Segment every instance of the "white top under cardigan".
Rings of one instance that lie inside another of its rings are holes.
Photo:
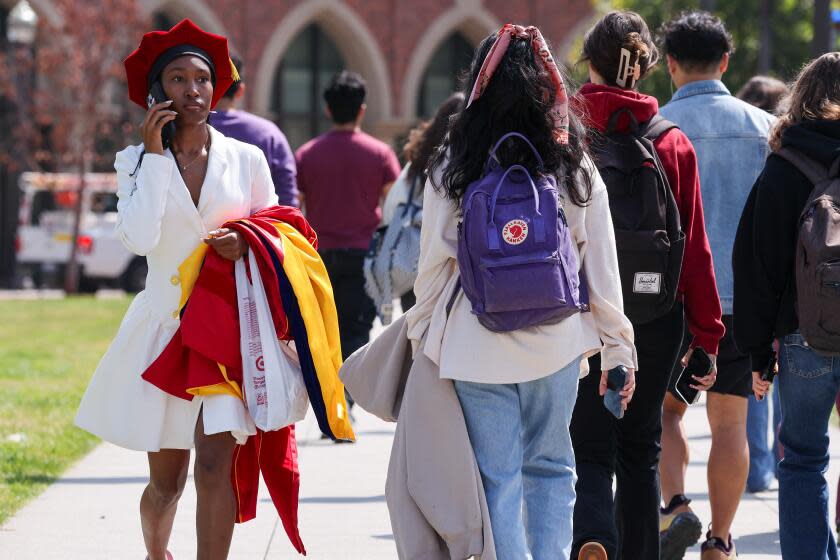
[[[232,431],[237,438],[253,432],[253,425],[240,399],[224,395],[185,400],[169,395],[141,378],[143,372],[168,344],[179,325],[178,306],[182,295],[178,267],[202,242],[207,233],[229,220],[243,217],[278,203],[266,158],[258,148],[227,137],[211,128],[211,143],[206,173],[197,208],[169,150],[162,155],[146,153],[139,169],[133,177],[143,146],[131,146],[117,154],[115,164],[118,183],[118,219],[116,228],[120,238],[130,251],[147,257],[148,273],[145,290],[134,299],[113,341],[96,370],[80,405],[75,421],[78,426],[112,443],[135,450],[187,449],[192,448],[197,417],[203,404],[204,434]]]
[[[482,383],[521,383],[541,378],[557,372],[582,355],[588,357],[600,351],[605,370],[620,365],[637,368],[632,325],[624,314],[614,234],[605,184],[591,161],[587,158],[581,171],[591,174],[592,198],[586,206],[575,206],[562,191],[561,201],[588,285],[591,311],[574,315],[558,323],[503,333],[492,332],[481,325],[471,311],[471,305],[461,290],[457,295],[448,318],[446,310],[459,277],[457,261],[457,214],[453,204],[427,182],[424,195],[424,209],[418,277],[415,284],[416,304],[407,314],[408,334],[416,350],[422,337],[427,337],[422,351],[440,367],[441,378]],[[587,360],[581,360],[581,376],[588,372]]]

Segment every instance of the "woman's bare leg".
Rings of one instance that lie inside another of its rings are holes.
[[[178,502],[185,485],[188,471],[190,451],[169,449],[148,453],[150,480],[142,495],[140,505],[141,522],[144,540],[149,560],[165,560],[166,549],[171,533]]]
[[[231,480],[231,469],[235,440],[228,432],[208,436],[203,433],[203,412],[199,417],[195,431],[196,456],[194,472],[197,494],[197,515],[196,520],[198,543],[198,559],[203,560],[225,560],[228,554],[234,527],[236,512],[236,502]]]

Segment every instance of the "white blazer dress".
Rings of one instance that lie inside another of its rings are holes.
[[[147,258],[149,268],[145,290],[138,294],[130,306],[114,339],[94,373],[75,418],[76,425],[107,441],[126,448],[143,451],[193,448],[197,416],[203,404],[204,434],[232,432],[240,443],[255,430],[241,400],[228,396],[197,397],[188,401],[169,395],[140,377],[168,344],[179,325],[178,307],[181,295],[178,267],[201,243],[206,234],[229,220],[243,217],[278,203],[266,158],[258,148],[227,137],[210,127],[211,139],[207,171],[196,208],[169,149],[162,155],[145,153],[140,169],[132,176],[144,146],[130,146],[116,155],[115,167],[118,180],[118,234],[128,249]]]

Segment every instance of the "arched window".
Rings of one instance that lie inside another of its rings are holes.
[[[455,33],[445,40],[440,46],[431,59],[424,75],[421,85],[420,93],[418,97],[417,114],[421,117],[429,117],[433,115],[439,104],[446,100],[446,98],[458,89],[459,84],[458,80],[464,70],[468,69],[474,50],[473,46],[459,33]]]
[[[310,139],[329,129],[330,123],[324,112],[323,91],[334,74],[342,70],[346,64],[335,44],[315,23],[302,31],[290,44],[276,70],[272,93],[271,108],[277,117],[277,122],[295,149]]]

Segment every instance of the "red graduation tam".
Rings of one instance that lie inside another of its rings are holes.
[[[127,77],[129,98],[144,109],[147,109],[146,101],[151,81],[157,76],[150,76],[151,72],[159,73],[163,68],[157,68],[156,62],[164,56],[194,54],[210,63],[214,79],[214,90],[210,108],[215,106],[230,86],[240,78],[229,56],[228,42],[225,37],[204,31],[188,19],[184,19],[168,31],[153,31],[144,35],[138,48],[127,57],[124,62]]]

